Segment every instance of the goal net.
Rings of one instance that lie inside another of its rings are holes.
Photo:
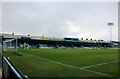
[[[17,51],[17,39],[8,39],[4,41],[3,42],[3,51]]]

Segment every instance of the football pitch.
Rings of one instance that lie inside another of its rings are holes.
[[[31,78],[34,77],[118,77],[118,61],[119,63],[118,56],[118,50],[116,49],[76,49],[72,49],[68,48],[64,49],[55,48],[57,49],[52,48],[50,49],[45,48],[41,49],[18,49],[18,52],[22,54],[24,56],[19,56],[13,53],[7,52],[3,52],[3,55],[10,58],[10,59],[17,68],[24,74]]]

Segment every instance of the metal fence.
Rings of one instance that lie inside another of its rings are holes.
[[[3,56],[2,59],[2,79],[29,79],[29,78],[21,73],[12,63],[8,58]]]

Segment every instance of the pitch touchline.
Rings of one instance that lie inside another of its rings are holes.
[[[51,60],[44,58],[43,58],[29,54],[27,54],[27,55],[38,58],[44,60],[55,63],[65,66],[78,69],[86,71],[95,73],[101,75],[105,76],[112,77],[111,75],[105,74],[98,72],[90,70],[84,68],[80,68],[75,66],[69,65],[62,63]]]
[[[109,64],[114,63],[120,61],[120,60],[115,60],[117,61],[111,61],[99,64],[92,65],[83,67],[80,68],[88,68],[97,66]]]

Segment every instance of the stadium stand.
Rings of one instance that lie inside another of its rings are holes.
[[[27,47],[25,48],[31,48],[29,49],[38,48],[94,48],[92,49],[97,48],[120,48],[120,42],[116,41],[110,41],[112,42],[100,40],[99,41],[97,40],[91,40],[93,39],[87,40],[89,39],[85,40],[82,38],[81,40],[77,38],[56,38],[36,36],[21,35],[7,34],[1,34],[0,39],[1,37],[2,41],[5,41],[11,39],[15,39],[13,38],[17,39],[17,45],[16,43],[17,47],[16,45],[17,48],[22,48],[24,47],[24,43],[26,43]],[[1,66],[6,64],[8,66],[4,66],[3,69],[3,73],[5,69],[8,68],[9,72],[8,72],[5,74],[3,74],[3,78],[9,78],[9,79],[13,78],[15,79],[17,77],[15,72],[11,69],[14,68],[19,74],[19,75],[23,77],[23,79],[28,79],[24,76],[26,75],[24,75],[18,70],[17,69],[8,58],[4,57],[3,56],[3,60],[2,59],[2,55],[0,56],[0,60],[2,60],[3,62],[3,65],[0,61],[0,67],[1,69]],[[1,41],[0,44],[0,48],[2,48],[3,47]],[[6,74],[13,74],[11,75],[7,75],[6,77]],[[0,74],[1,76],[1,71]]]
[[[50,37],[36,36],[20,35],[4,34],[2,34],[4,35],[0,37],[3,37],[3,40],[15,38],[17,38],[18,43],[17,46],[19,48],[23,48],[23,44],[26,43],[27,43],[27,47],[30,48],[65,48],[63,47],[70,48],[97,48],[112,47],[120,47],[119,42],[112,42],[101,40],[90,40],[92,39],[88,40],[89,39],[85,40],[82,38],[82,40],[77,38],[58,38],[52,37],[54,38]]]

